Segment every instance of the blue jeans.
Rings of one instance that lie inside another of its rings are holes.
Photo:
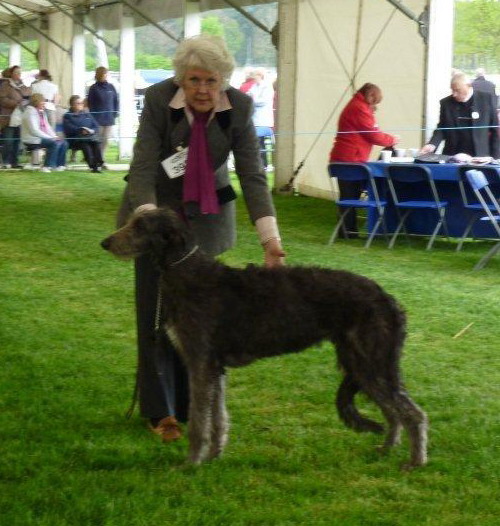
[[[8,126],[3,128],[2,136],[3,150],[2,155],[4,164],[9,164],[13,166],[18,166],[18,157],[20,142],[20,126],[14,127]]]
[[[46,155],[44,165],[46,167],[54,168],[58,166],[64,166],[66,163],[66,153],[68,146],[67,142],[63,140],[48,139],[42,138],[40,143],[41,147],[46,149]]]

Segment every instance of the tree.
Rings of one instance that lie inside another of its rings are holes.
[[[37,56],[32,53],[28,52],[26,49],[22,48],[21,51],[21,65],[23,70],[26,71],[34,70],[39,68]],[[38,42],[34,41],[24,42],[24,43],[28,48],[36,50]]]
[[[454,62],[457,67],[469,71],[481,66],[490,71],[500,71],[500,2],[496,0],[478,0],[466,1],[460,0],[455,2]]]
[[[224,38],[224,29],[222,24],[217,16],[207,16],[202,19],[201,24],[201,33],[208,34],[218,36]]]
[[[220,9],[221,17],[214,15],[204,17],[201,24],[202,32],[203,33],[219,36],[224,39],[231,54],[235,56],[241,47],[243,42],[243,36],[239,27],[238,23],[234,20],[223,16],[224,11]]]

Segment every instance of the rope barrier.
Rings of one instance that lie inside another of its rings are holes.
[[[382,132],[382,130],[358,130],[341,132],[336,130],[319,131],[305,132],[275,132],[273,136],[277,137],[281,136],[285,137],[294,136],[312,136],[327,135],[333,137],[336,135],[361,134],[366,133],[368,134]],[[467,126],[453,127],[431,128],[421,128],[417,127],[413,128],[384,128],[384,133],[411,132],[434,131],[477,129],[500,129],[500,125],[496,126]],[[137,135],[127,136],[120,135],[111,137],[112,140],[127,139],[135,139]],[[8,139],[1,138],[1,131],[0,134],[0,141],[18,140],[7,138]],[[81,140],[81,138],[67,139],[65,140]],[[20,129],[20,126],[15,127]]]

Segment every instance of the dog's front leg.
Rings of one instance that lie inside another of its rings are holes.
[[[210,444],[210,440],[212,429],[212,410],[217,387],[218,377],[207,363],[198,363],[189,368],[190,396],[189,423],[189,461],[195,464],[199,464],[209,457]]]
[[[212,410],[212,418],[211,441],[209,456],[210,459],[217,457],[222,453],[227,442],[228,437],[229,421],[225,403],[225,387],[226,379],[225,374],[220,374],[220,375],[216,382],[216,389],[213,401]]]

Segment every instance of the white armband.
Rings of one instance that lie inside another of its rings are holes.
[[[281,240],[277,223],[276,217],[272,216],[266,216],[256,220],[255,224],[259,237],[261,244],[264,244],[271,239],[276,239],[279,241]]]
[[[155,204],[151,203],[147,203],[137,207],[134,211],[135,214],[137,214],[145,211],[157,209],[157,207]]]

